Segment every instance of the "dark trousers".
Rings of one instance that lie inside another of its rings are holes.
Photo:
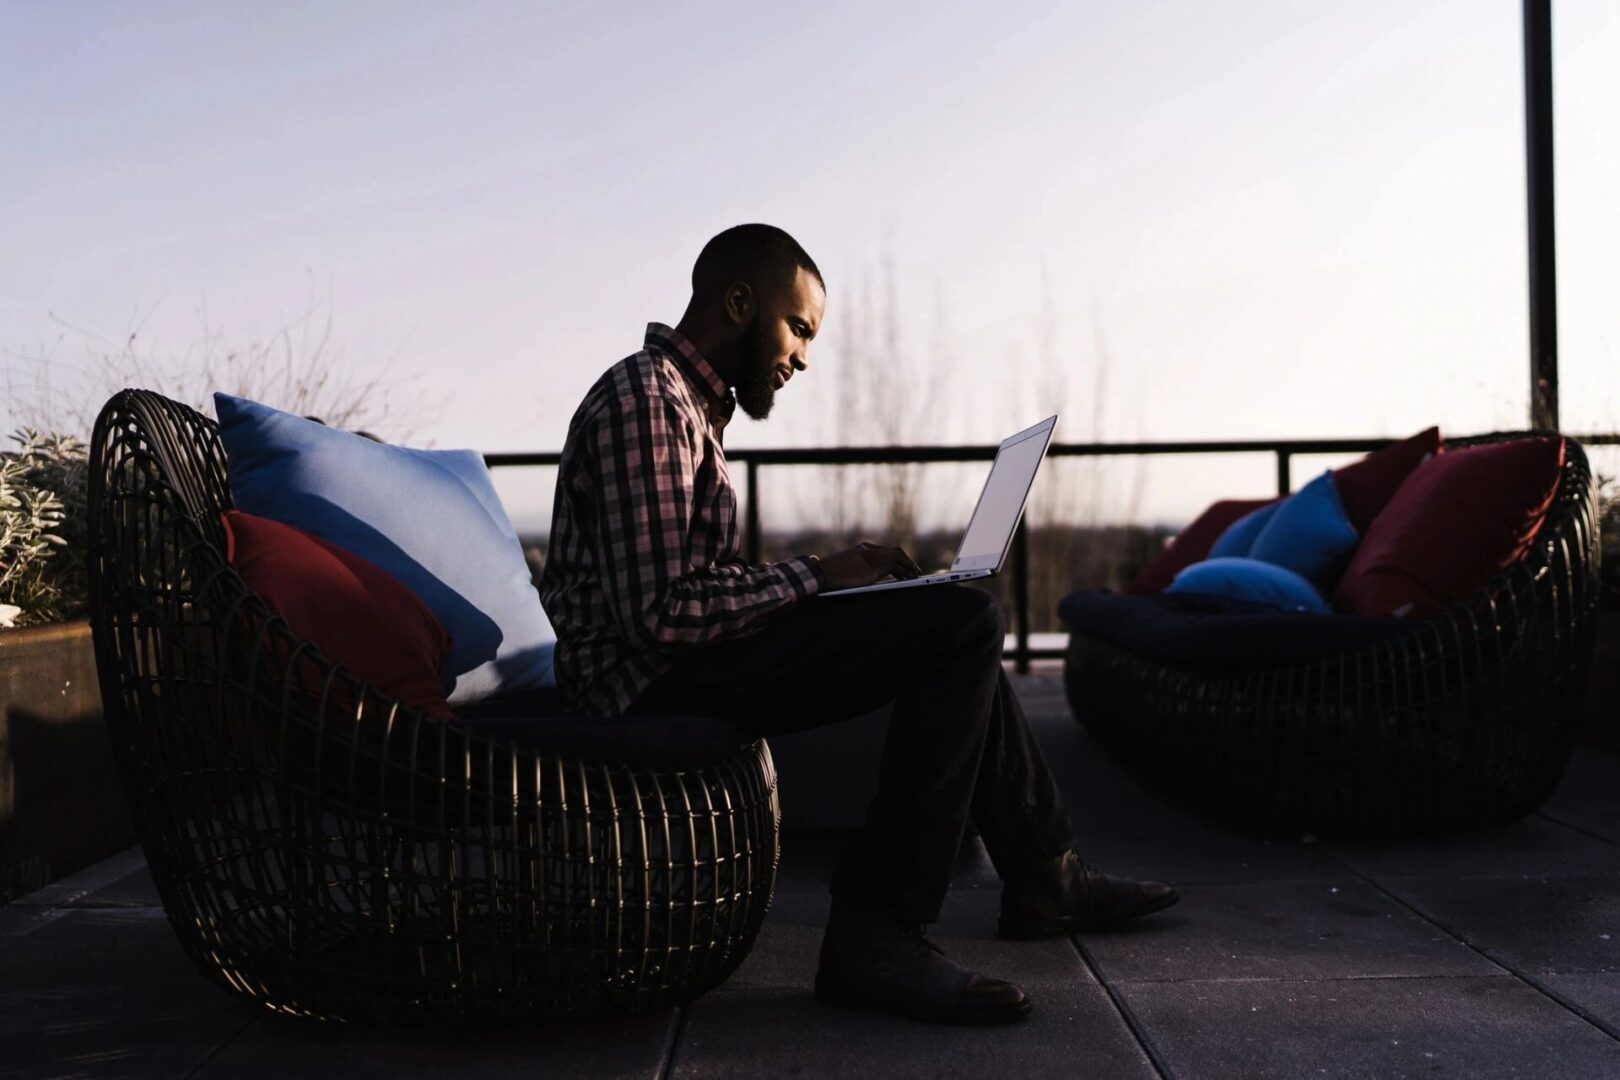
[[[634,703],[631,712],[697,713],[730,719],[766,738],[842,721],[893,703],[877,791],[865,824],[833,873],[833,897],[877,907],[903,919],[932,923],[938,917],[965,824],[970,814],[1001,877],[1017,877],[1075,844],[1060,796],[1000,662],[1005,630],[1001,613],[988,593],[962,585],[941,585],[803,602],[753,635],[691,649]]]

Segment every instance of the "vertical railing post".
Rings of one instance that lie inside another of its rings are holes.
[[[762,555],[762,540],[760,528],[758,476],[758,462],[751,457],[746,463],[746,495],[747,501],[745,542],[746,546],[746,559],[750,564],[759,565]]]
[[[1291,491],[1291,451],[1279,447],[1276,452],[1277,457],[1276,470],[1277,493],[1279,497],[1287,497]]]
[[[1029,555],[1028,530],[1022,522],[1016,528],[1014,540],[1014,569],[1013,582],[1016,631],[1015,669],[1020,674],[1028,674],[1031,666],[1029,637],[1030,625],[1029,600]]]
[[[1523,18],[1529,268],[1529,320],[1531,343],[1531,426],[1538,429],[1558,430],[1559,418],[1554,181],[1552,35],[1549,0],[1523,0]]]

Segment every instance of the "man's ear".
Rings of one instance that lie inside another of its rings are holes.
[[[751,318],[755,310],[755,297],[751,286],[744,282],[734,282],[727,289],[725,295],[725,310],[728,320],[736,325],[742,325]]]

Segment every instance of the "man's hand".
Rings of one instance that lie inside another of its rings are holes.
[[[891,575],[899,580],[918,577],[922,570],[902,548],[863,542],[857,546],[819,560],[829,589],[853,588],[873,584],[881,578]]]

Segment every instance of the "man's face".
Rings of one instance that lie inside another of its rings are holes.
[[[817,278],[800,268],[789,288],[775,290],[775,295],[760,295],[754,315],[744,329],[737,343],[738,359],[735,389],[738,403],[747,415],[756,420],[764,420],[773,408],[775,394],[796,372],[806,369],[808,346],[819,330],[825,306],[825,293]]]

